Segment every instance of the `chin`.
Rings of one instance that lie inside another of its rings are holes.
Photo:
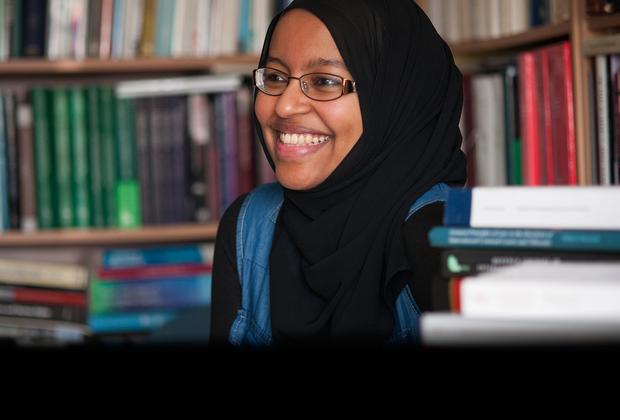
[[[313,188],[319,185],[321,181],[320,180],[306,179],[300,179],[297,177],[292,177],[284,175],[279,175],[276,170],[276,180],[284,187],[291,190],[295,190],[299,191],[306,190]]]

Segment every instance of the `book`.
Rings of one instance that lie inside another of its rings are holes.
[[[2,258],[0,261],[0,283],[15,285],[22,285],[57,288],[80,290],[86,290],[88,279],[88,270],[80,265],[61,263],[22,260]]]
[[[616,320],[607,321],[565,320],[544,320],[477,318],[464,316],[457,313],[438,312],[422,314],[420,324],[421,344],[428,346],[478,346],[482,345],[501,346],[560,345],[575,345],[602,344],[607,345],[620,342],[620,321]]]
[[[459,189],[451,189],[448,193],[444,214],[444,224],[448,226],[459,226],[513,228],[574,229],[605,230],[620,229],[620,218],[617,214],[617,210],[620,206],[620,187],[612,186],[540,186],[536,187],[518,186],[508,186],[504,187],[479,187]]]
[[[616,252],[620,251],[620,231],[568,230],[536,229],[469,228],[464,227],[436,226],[429,231],[429,241],[431,246],[447,248],[505,248],[543,250],[549,249],[587,251],[605,251]]]
[[[179,311],[172,309],[160,309],[158,310],[149,310],[127,313],[90,314],[88,323],[90,330],[93,334],[135,333],[146,333],[151,332],[160,328],[172,320],[178,315]]]
[[[528,261],[473,276],[465,276],[459,283],[460,311],[464,316],[496,319],[567,320],[583,321],[590,320],[604,321],[609,320],[620,321],[620,262],[559,262]]]
[[[107,249],[103,251],[102,262],[103,268],[123,268],[138,267],[171,264],[200,264],[207,259],[203,249],[200,245],[178,245],[180,246],[156,247],[132,248]]]
[[[194,306],[207,305],[211,304],[211,274],[202,274],[193,276],[161,278],[157,279],[145,279],[141,281],[125,281],[121,279],[109,280],[91,279],[89,291],[89,309],[91,314],[122,312],[131,312],[137,310],[151,308],[185,308]]]

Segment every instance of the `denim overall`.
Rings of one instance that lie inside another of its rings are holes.
[[[229,335],[229,341],[234,345],[245,345],[255,347],[271,346],[272,340],[270,310],[269,273],[269,257],[275,225],[283,200],[283,193],[279,184],[273,183],[260,186],[248,194],[240,210],[237,222],[236,237],[237,266],[241,287],[241,306],[233,323]],[[419,310],[407,284],[395,301],[396,316],[395,329],[389,343],[414,343],[419,341]],[[441,183],[434,186],[416,200],[410,208],[406,219],[425,205],[439,201],[445,201],[449,187],[445,184]]]

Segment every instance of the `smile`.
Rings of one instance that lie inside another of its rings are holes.
[[[318,145],[324,143],[330,139],[330,137],[324,135],[302,134],[279,133],[279,141],[284,144],[290,146],[309,146]]]

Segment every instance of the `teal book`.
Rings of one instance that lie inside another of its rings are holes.
[[[102,314],[93,314],[89,315],[88,325],[93,334],[137,333],[146,333],[151,332],[163,326],[172,320],[177,316],[178,311],[173,309],[165,309],[161,310],[148,310],[135,312]]]
[[[0,96],[0,231],[4,231],[9,230],[9,223],[8,190],[8,176],[6,160],[6,137],[4,110],[4,101],[2,96]]]
[[[53,189],[57,198],[56,205],[56,211],[59,228],[70,228],[74,226],[74,215],[72,181],[72,157],[69,121],[69,106],[68,93],[65,88],[54,88],[51,92],[53,112],[53,139],[55,164],[54,177],[55,184]]]
[[[86,101],[83,89],[76,87],[69,88],[69,106],[72,160],[72,184],[74,219],[74,227],[86,228],[91,226],[91,213],[89,179],[89,146],[87,134]]]
[[[135,228],[141,226],[140,190],[138,174],[135,103],[133,99],[117,99],[116,104],[117,131],[115,138],[116,160],[116,182],[115,189],[117,226],[121,228]]]
[[[201,245],[178,245],[174,246],[164,246],[137,248],[128,248],[108,249],[103,251],[102,260],[102,267],[107,269],[118,268],[124,268],[150,266],[168,264],[203,264],[206,260]]]
[[[113,227],[117,226],[116,215],[116,142],[115,138],[116,134],[116,99],[114,93],[113,88],[109,86],[102,86],[99,91],[100,139],[101,178],[103,213],[106,227]]]
[[[35,171],[35,177],[37,212],[38,227],[41,229],[49,229],[57,226],[54,209],[55,207],[55,197],[53,193],[54,166],[52,136],[51,135],[51,125],[52,111],[48,101],[48,93],[44,88],[38,87],[33,87],[31,94],[33,109],[34,149]]]
[[[102,169],[103,165],[101,157],[102,145],[101,124],[99,96],[99,89],[95,86],[88,86],[86,90],[87,115],[88,151],[89,183],[89,202],[90,206],[91,226],[100,228],[105,226],[105,217],[104,215]]]
[[[202,305],[209,305],[211,301],[211,273],[178,277],[172,277],[153,279],[132,279],[128,280],[120,279],[109,280],[91,279],[89,286],[89,309],[91,314],[98,314],[161,308],[171,309],[176,308],[185,308]]]
[[[573,250],[578,251],[610,251],[615,252],[620,251],[620,231],[566,230],[526,229],[477,228],[439,226],[431,229],[428,236],[431,246],[446,248],[493,248]]]

